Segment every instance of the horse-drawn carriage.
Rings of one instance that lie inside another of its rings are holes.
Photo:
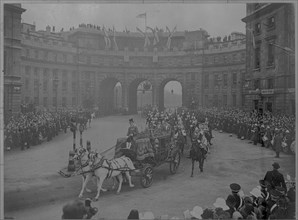
[[[132,145],[128,150],[127,145],[126,138],[119,138],[116,145],[115,150],[115,158],[118,158],[124,155],[131,159],[136,169],[133,175],[140,175],[140,182],[143,187],[146,188],[151,186],[153,182],[153,168],[161,165],[168,162],[171,175],[176,173],[180,163],[181,153],[180,149],[176,146],[175,141],[172,139],[171,132],[166,132],[158,131],[156,132],[150,131],[138,135],[132,143]]]

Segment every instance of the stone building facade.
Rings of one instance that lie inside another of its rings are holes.
[[[39,108],[53,109],[63,107],[74,107],[83,106],[89,101],[104,113],[110,113],[114,106],[114,88],[117,83],[121,82],[121,107],[127,109],[132,113],[137,111],[137,88],[140,83],[146,80],[152,84],[152,104],[162,109],[164,105],[164,87],[170,80],[178,81],[182,88],[182,106],[189,106],[194,98],[199,106],[229,106],[242,107],[242,79],[245,69],[245,35],[236,32],[223,39],[211,38],[205,30],[201,29],[195,31],[175,32],[172,37],[170,49],[165,47],[168,40],[168,33],[159,31],[159,42],[153,46],[152,44],[154,36],[149,33],[150,45],[144,49],[144,38],[140,33],[124,32],[115,32],[109,31],[110,47],[106,44],[104,31],[93,25],[80,25],[76,28],[72,28],[68,31],[58,31],[48,26],[43,30],[36,30],[34,25],[23,23],[21,37],[21,72],[22,78],[21,103],[30,103]]]
[[[26,9],[21,8],[21,4],[4,4],[4,42],[3,61],[4,91],[4,115],[5,119],[7,119],[20,111],[21,91],[22,86],[21,81],[22,74],[21,73],[21,49],[22,51],[21,42],[21,15]]]
[[[252,3],[247,5],[247,16],[241,20],[246,23],[247,34],[246,43],[247,65],[244,77],[245,84],[245,88],[243,92],[244,98],[244,107],[249,110],[255,109],[261,112],[266,111],[270,111],[276,113],[295,114],[295,55],[294,51],[295,45],[295,16],[294,5],[289,3]]]

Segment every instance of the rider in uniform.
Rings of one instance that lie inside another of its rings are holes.
[[[138,133],[138,129],[137,127],[134,123],[134,121],[131,117],[131,119],[129,119],[130,128],[129,126],[127,134],[128,137],[131,136],[134,138],[139,132]]]

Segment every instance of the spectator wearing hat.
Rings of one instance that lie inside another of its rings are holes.
[[[129,123],[130,125],[128,129],[127,135],[128,137],[130,136],[134,137],[139,133],[138,130],[137,126],[134,124],[134,120],[131,118],[130,120],[129,118]]]
[[[67,204],[63,207],[63,212],[62,219],[83,219],[87,217],[87,211],[85,206],[83,202],[79,200],[75,200]]]
[[[270,184],[264,180],[259,180],[259,182],[261,189],[260,188],[262,199],[263,197],[264,201],[267,201],[269,199],[270,195],[268,191],[267,190],[267,184]]]
[[[267,172],[264,178],[264,181],[268,183],[268,191],[270,192],[271,189],[275,189],[275,187],[280,186],[284,188],[285,189],[287,189],[285,182],[284,177],[278,170],[280,167],[280,165],[276,162],[272,163],[273,169],[272,171],[267,171]]]
[[[270,191],[270,198],[267,203],[266,212],[267,215],[266,218],[270,218],[271,220],[270,216],[275,216],[276,218],[276,212],[278,208],[278,206],[277,202],[279,199],[281,195],[278,191],[273,189],[273,190]]]
[[[229,208],[230,209],[226,211],[229,212],[230,216],[231,214],[231,217],[236,210],[236,206],[235,208],[236,204],[236,200],[234,196],[233,195],[229,195],[226,200],[226,204]]]
[[[201,215],[202,219],[213,219],[214,213],[215,212],[211,209],[207,208],[203,211],[203,214]]]
[[[231,185],[230,183],[230,188],[232,193],[231,195],[235,198],[236,202],[236,203],[235,207],[237,211],[238,210],[243,206],[243,201],[239,194],[239,192],[241,188],[241,186],[240,185],[236,183],[232,183]]]
[[[92,200],[89,198],[88,197],[85,201],[85,206],[87,214],[86,220],[87,219],[91,219],[98,211],[99,210],[95,207],[92,207],[91,204]]]

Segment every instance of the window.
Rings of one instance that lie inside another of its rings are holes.
[[[9,25],[8,24],[8,20],[7,16],[4,16],[4,36],[8,36]]]
[[[38,59],[38,51],[36,49],[35,54],[35,59]]]
[[[260,47],[259,45],[256,49],[255,47],[255,69],[260,69]]]
[[[76,97],[72,97],[72,106],[76,106]]]
[[[273,89],[273,79],[268,79],[267,81],[267,85],[268,89]]]
[[[48,60],[48,51],[44,51],[44,60]]]
[[[268,43],[268,57],[267,66],[273,66],[274,64],[274,57],[275,59],[274,52],[274,41],[270,41],[272,42]]]
[[[62,99],[62,106],[65,107],[66,107],[67,103],[67,99],[68,98],[64,97]]]
[[[237,73],[233,73],[233,85],[236,85],[237,83]]]
[[[48,82],[49,81],[45,80],[43,82],[43,92],[46,93],[48,92]]]
[[[53,97],[52,101],[53,99],[53,106],[57,106],[57,98],[55,97]]]
[[[236,95],[234,93],[232,97],[233,97],[233,107],[237,106],[236,105]]]
[[[191,80],[195,80],[195,73],[191,73]]]
[[[204,103],[206,107],[207,105],[208,107],[208,95],[205,95]]]
[[[218,106],[218,96],[216,95],[214,95],[214,106]]]
[[[28,49],[26,49],[26,57],[29,58],[30,58],[30,50]]]
[[[38,91],[39,89],[39,81],[40,80],[36,79],[34,81],[34,91]]]
[[[254,83],[254,89],[257,90],[255,89],[260,89],[260,80],[255,80]]]
[[[4,51],[4,70],[3,68],[4,72],[4,75],[8,74],[7,73],[7,53],[8,52]]]
[[[39,98],[38,97],[34,97],[34,103],[35,105],[39,105]]]
[[[76,90],[76,82],[73,81],[72,84],[72,92],[75,92]]]
[[[223,98],[223,106],[227,106],[227,95],[224,95]]]
[[[267,20],[267,28],[270,29],[275,27],[275,18],[273,15],[271,18],[270,16]]]
[[[218,86],[218,75],[216,73],[214,76],[214,86]]]
[[[43,98],[43,103],[44,107],[47,107],[48,105],[48,98],[46,97]]]
[[[62,90],[63,92],[67,92],[67,88],[68,84],[67,86],[67,81],[63,81],[62,86]]]
[[[227,86],[227,74],[224,74],[223,77],[223,82],[224,86]]]
[[[253,33],[260,34],[261,32],[261,24],[260,23],[256,23],[255,26],[255,32]]]
[[[38,78],[38,68],[34,68],[34,77],[37,78]]]
[[[30,76],[30,66],[26,66],[25,68],[25,72],[26,76]]]
[[[208,88],[209,86],[209,76],[207,73],[205,76],[205,81],[204,82],[205,88]]]
[[[28,90],[29,88],[29,78],[26,78],[25,81],[25,89]]]

